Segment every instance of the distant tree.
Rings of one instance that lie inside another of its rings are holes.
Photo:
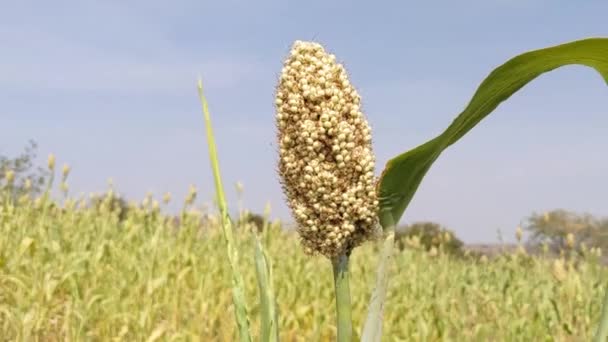
[[[464,243],[454,234],[454,232],[434,222],[415,222],[415,223],[401,227],[397,230],[396,237],[396,241],[398,248],[403,249],[407,247],[407,240],[410,240],[415,237],[419,239],[420,247],[429,250],[433,247],[438,248],[441,246],[445,252],[455,255],[462,255]]]
[[[129,206],[128,202],[124,198],[117,194],[113,194],[109,199],[107,194],[103,194],[101,195],[93,196],[90,200],[90,204],[94,209],[100,210],[102,204],[107,203],[107,210],[117,213],[119,221],[123,221],[127,216],[129,210]]]
[[[555,251],[565,248],[567,245],[567,238],[568,234],[572,234],[577,245],[582,242],[591,247],[595,247],[608,248],[608,219],[604,218],[603,219],[597,218],[589,214],[580,214],[561,209],[555,210],[543,213],[533,213],[527,220],[525,227],[531,234],[528,243],[534,245],[539,245],[544,242],[548,243],[549,247]]]
[[[19,196],[26,193],[36,195],[42,192],[50,177],[49,171],[44,168],[35,166],[36,153],[38,145],[35,141],[30,140],[21,154],[15,157],[11,157],[0,155],[0,178],[3,178],[8,170],[14,171],[14,178],[12,190],[14,196]],[[26,184],[29,182],[30,187],[28,190]]]
[[[264,217],[262,215],[248,212],[244,214],[239,223],[239,225],[250,224],[254,226],[258,231],[258,232],[262,232],[264,228],[264,225],[266,221]]]

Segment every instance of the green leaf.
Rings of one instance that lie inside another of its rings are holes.
[[[581,65],[591,67],[600,73],[606,83],[608,83],[608,38],[590,38],[525,53],[513,58],[494,70],[481,84],[467,106],[443,133],[431,140],[417,147],[390,160],[387,164],[379,181],[380,211],[391,211],[394,222],[398,222],[428,170],[445,149],[456,142],[503,102],[524,86],[542,74],[566,65]]]
[[[221,179],[218,156],[207,101],[203,92],[202,80],[199,79],[198,86],[198,92],[203,112],[207,135],[207,142],[209,150],[209,155],[215,183],[217,201],[220,213],[222,229],[227,252],[228,262],[231,268],[232,282],[233,303],[235,308],[235,315],[240,338],[241,342],[249,342],[252,340],[249,330],[249,317],[248,319],[244,290],[244,281],[238,265],[239,256],[233,232],[231,221],[228,215],[228,210]]]
[[[278,329],[278,322],[273,284],[272,269],[269,258],[262,244],[259,236],[255,233],[255,264],[256,274],[260,296],[261,333],[260,334],[261,341],[270,341],[275,342],[279,340]]]
[[[360,341],[365,342],[380,342],[382,334],[382,326],[385,300],[388,289],[388,270],[391,259],[392,261],[395,231],[395,226],[390,212],[384,212],[380,217],[382,226],[385,227],[385,238],[382,245],[382,251],[378,263],[376,274],[376,283],[369,302],[367,317],[363,327],[362,334]]]
[[[276,300],[273,283],[273,276],[271,260],[266,251],[262,242],[262,238],[258,232],[257,227],[253,229],[253,233],[255,248],[255,267],[258,284],[258,288],[260,295],[260,340],[263,341],[275,342],[279,341],[278,318],[276,307]],[[262,235],[267,234],[270,227],[268,218],[269,214],[268,205],[265,211]]]
[[[380,178],[378,187],[380,204],[379,216],[386,235],[390,238],[396,224],[406,209],[427,172],[443,151],[456,142],[488,115],[504,101],[527,84],[542,74],[566,65],[581,65],[591,67],[600,73],[606,83],[608,83],[608,38],[590,38],[525,53],[514,58],[497,68],[483,81],[467,106],[443,133],[419,146],[390,160],[387,164]],[[386,267],[392,246],[386,244],[378,266],[377,283],[369,305],[362,341],[371,342],[380,340],[382,329],[382,310],[386,296]],[[596,336],[597,341],[603,340],[608,332],[608,293],[607,291],[601,323]]]

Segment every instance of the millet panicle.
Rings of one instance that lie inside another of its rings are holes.
[[[278,167],[283,189],[289,206],[297,223],[300,237],[307,253],[319,253],[332,258],[344,253],[349,254],[353,248],[378,233],[376,179],[374,173],[375,157],[372,151],[371,130],[360,108],[360,97],[349,81],[344,67],[318,43],[297,41],[293,45],[289,56],[284,63],[276,93],[276,124],[278,129],[279,161]]]

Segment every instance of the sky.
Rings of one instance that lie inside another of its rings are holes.
[[[465,106],[481,81],[491,70],[519,53],[587,37],[608,35],[608,1],[481,0],[469,1],[172,1],[27,1],[0,0],[0,155],[16,156],[31,138],[39,143],[39,163],[44,166],[48,153],[55,153],[59,165],[67,163],[73,168],[69,180],[71,194],[105,191],[109,177],[117,190],[128,198],[140,200],[151,190],[159,199],[167,190],[173,194],[173,208],[178,208],[192,183],[199,189],[199,201],[209,203],[214,192],[196,83],[199,74],[203,78],[217,141],[221,170],[232,208],[236,208],[235,182],[244,184],[243,206],[259,213],[270,202],[274,218],[291,221],[276,174],[277,152],[273,97],[280,69],[294,40],[314,40],[324,45],[346,68],[362,98],[363,110],[372,127],[378,174],[389,159],[438,135]],[[592,69],[571,65],[540,77],[520,91],[439,158],[425,178],[400,223],[428,220],[442,223],[468,243],[496,242],[499,229],[504,239],[511,241],[516,227],[533,213],[560,208],[607,217],[608,161],[605,155],[608,103],[608,87]]]

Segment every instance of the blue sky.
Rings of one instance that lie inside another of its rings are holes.
[[[199,187],[201,200],[208,202],[213,190],[203,127],[195,86],[198,75],[203,75],[217,138],[224,180],[234,204],[234,182],[241,181],[245,185],[244,205],[259,212],[269,200],[275,217],[289,220],[275,171],[276,159],[273,94],[281,64],[294,40],[317,40],[344,63],[363,100],[364,111],[373,128],[379,172],[389,158],[419,144],[439,133],[467,103],[479,83],[492,69],[518,53],[576,39],[608,34],[606,1],[549,1],[537,0],[389,2],[327,1],[49,1],[4,1],[0,15],[0,115],[0,154],[16,155],[30,138],[40,143],[41,164],[51,151],[74,169],[69,182],[73,194],[103,191],[110,176],[119,191],[132,199],[141,199],[148,190],[160,196],[167,190],[181,201],[191,183]],[[608,160],[605,155],[608,103],[608,88],[594,71],[581,67],[567,67],[539,78],[507,102],[438,160],[423,182],[401,223],[430,219],[447,225],[467,242],[495,241],[498,228],[510,240],[516,226],[534,211],[562,208],[608,216],[605,195],[608,191]]]

